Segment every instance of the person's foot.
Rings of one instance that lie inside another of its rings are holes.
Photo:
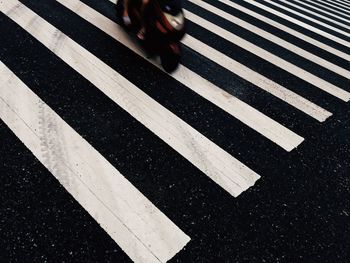
[[[137,36],[140,40],[144,40],[145,36],[145,28],[141,28],[137,34]]]
[[[131,25],[131,21],[129,16],[127,15],[123,15],[123,22],[125,26],[130,26]]]

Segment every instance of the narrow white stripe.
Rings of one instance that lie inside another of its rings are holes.
[[[309,0],[304,0],[312,4],[309,5],[305,4],[306,5],[320,11],[325,12],[329,15],[333,16],[334,17],[342,20],[346,22],[349,22],[349,20],[342,17],[340,17],[333,13],[336,13],[350,18],[350,15],[345,11],[340,11],[336,8],[338,7],[330,8],[329,6],[323,5],[317,2]],[[316,8],[314,5],[321,7],[322,8]],[[332,12],[327,12],[327,10],[331,11]]]
[[[72,196],[76,199],[128,255],[134,262],[165,262],[170,259],[185,246],[190,239],[144,196],[122,175],[90,145],[66,123],[7,68],[1,61],[0,63],[0,117],[46,168],[53,174]]]
[[[335,27],[331,26],[326,23],[322,22],[318,20],[303,14],[293,10],[294,9],[289,8],[275,2],[268,0],[264,0],[264,1],[289,12],[303,18],[308,20],[325,27],[341,34],[347,37],[349,36],[349,33],[345,31]],[[349,43],[345,45],[347,46],[350,46],[350,42],[343,40],[342,42],[345,43]],[[286,3],[288,4],[289,3],[284,0],[280,0],[281,2]],[[309,14],[311,12],[310,10]]]
[[[340,22],[330,18],[323,15],[310,10],[298,5],[291,2],[288,2],[284,0],[280,0],[279,1],[288,4],[286,5],[292,6],[296,8],[305,12],[323,19],[340,26],[349,30],[350,28],[349,26]],[[297,0],[293,0],[293,1],[304,5],[312,8],[319,11],[324,12],[323,10],[316,7],[308,4],[302,1]],[[347,20],[343,18],[335,16],[336,17],[347,22]],[[342,30],[345,34],[347,36],[349,36],[349,33]],[[307,19],[311,20],[310,17],[307,16]],[[328,14],[332,15],[329,13],[328,13]]]
[[[228,0],[217,0],[231,7],[241,11],[272,26],[292,35],[315,46],[320,48],[330,53],[347,60],[348,61],[350,61],[350,55],[323,43],[317,40],[299,32],[280,23],[260,14],[253,11]]]
[[[332,95],[344,101],[350,101],[350,93],[346,91],[341,89],[334,85],[312,74],[277,56],[261,48],[218,26],[188,11],[185,14],[188,19],[197,24],[219,36],[243,48],[252,53],[277,66],[320,89],[327,92]],[[210,53],[207,57],[211,58]],[[203,52],[201,48],[201,50],[198,52]]]
[[[216,105],[258,132],[271,140],[285,149],[290,151],[302,142],[303,138],[297,135],[243,102],[204,79],[181,64],[177,71],[172,74],[171,76]],[[77,0],[57,0],[63,5],[115,39],[139,55],[146,59],[144,53],[138,45],[134,43],[120,26],[83,3]],[[160,68],[160,66],[154,60],[148,59],[148,61]]]
[[[324,3],[338,8],[342,10],[349,11],[350,7],[350,3],[348,6],[347,4],[340,1],[332,0],[334,1],[329,1],[319,0],[318,2]]]
[[[141,123],[149,129],[219,185],[235,197],[253,185],[261,177],[201,134],[139,89],[134,85],[107,65],[56,28],[51,25],[22,4],[15,0],[8,0],[5,2],[0,2],[1,11],[22,27],[37,39],[49,49],[98,88]]]
[[[242,0],[257,7],[271,13],[284,19],[295,24],[311,31],[331,40],[345,46],[345,47],[349,47],[349,42],[342,39],[326,32],[319,29],[301,21],[291,17],[285,14],[268,7],[252,0]]]
[[[296,54],[311,61],[320,65],[336,73],[345,77],[350,76],[350,71],[336,65],[305,50],[274,35],[240,19],[237,17],[223,11],[203,1],[199,0],[188,0],[191,2],[219,16],[256,34],[259,36],[271,41],[280,46],[287,49]]]

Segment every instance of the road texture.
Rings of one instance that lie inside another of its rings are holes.
[[[135,40],[118,25],[113,1],[105,0],[0,0],[0,262],[272,262],[350,262],[350,0],[308,0],[304,1],[260,0],[185,0],[184,7],[188,23],[188,34],[182,41],[183,59],[177,71],[170,75],[161,70],[157,59],[149,58]]]

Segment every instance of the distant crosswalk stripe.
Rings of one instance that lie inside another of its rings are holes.
[[[315,19],[310,16],[305,15],[292,9],[285,6],[277,3],[273,1],[269,0],[263,0],[263,1],[280,8],[286,11],[296,15],[305,19],[313,22],[317,24],[327,28],[333,31],[343,35],[346,37],[349,37],[349,32],[347,32],[343,30],[323,22],[317,19]],[[304,11],[307,10],[297,5],[294,5],[284,0],[280,0],[280,2],[296,7],[299,9]],[[308,10],[307,13],[315,15],[314,14],[316,13]],[[318,17],[321,15],[317,15]],[[350,43],[350,42],[346,41],[349,43]]]
[[[217,0],[229,6],[247,14],[266,23],[294,36],[324,50],[337,56],[347,60],[348,61],[350,61],[350,55],[332,47],[306,35],[284,25],[267,17],[260,14],[249,9],[239,5],[229,0]]]
[[[195,23],[225,39],[237,45],[275,65],[311,84],[315,86],[344,101],[350,101],[350,93],[316,76],[273,54],[263,49],[216,25],[186,10],[186,17],[190,20]],[[208,54],[208,59],[212,56]]]
[[[345,12],[341,11],[337,11],[339,10],[335,8],[331,8],[325,5],[323,5],[317,2],[308,0],[304,0],[306,1],[310,3],[311,4],[302,3],[306,6],[308,6],[320,11],[326,13],[331,16],[335,17],[348,23],[349,23],[349,19],[346,19],[342,17],[337,16],[336,14],[337,14],[350,18],[350,15]],[[319,8],[312,5],[314,5],[321,7]],[[326,12],[329,11],[331,12]]]
[[[210,178],[233,196],[237,196],[250,187],[260,178],[260,176],[219,147],[150,97],[118,73],[56,28],[51,25],[28,8],[16,0],[10,0],[0,3],[1,11],[23,28],[74,69],[93,84],[110,98],[117,104],[169,145]]]
[[[298,146],[304,139],[289,130],[235,97],[224,91],[201,77],[181,64],[177,71],[171,74],[174,78],[202,96],[241,121],[288,151]],[[65,6],[115,39],[132,50],[139,55],[145,58],[144,53],[139,46],[135,44],[120,26],[83,3],[77,0],[58,0],[58,2]],[[150,62],[159,67],[159,64],[149,58]]]
[[[134,262],[165,262],[171,258],[185,246],[190,239],[144,196],[121,174],[90,145],[22,82],[0,61],[0,117],[37,158],[58,180],[66,189],[89,213],[120,246]]]
[[[346,47],[350,46],[349,42],[343,39],[324,31],[320,29],[310,25],[292,17],[285,14],[255,1],[249,0],[242,0],[257,7],[270,13],[280,17],[286,20],[304,28],[320,35],[340,44]],[[348,33],[344,33],[345,35]]]
[[[213,6],[203,1],[197,0],[188,0],[191,2],[219,16],[248,30],[268,40],[273,42],[282,47],[287,49],[300,56],[305,58],[326,68],[336,73],[345,77],[350,76],[350,71],[336,65],[305,50],[274,35],[240,19]]]
[[[340,26],[349,30],[350,28],[349,26],[345,24],[330,18],[323,15],[319,13],[317,13],[301,6],[291,3],[293,2],[288,1],[288,2],[284,0],[280,0],[280,2],[285,3],[298,9],[315,16],[328,21],[339,26]],[[315,7],[306,3],[302,1],[297,0],[293,0],[293,1],[304,5],[308,7],[310,7],[318,11],[323,11],[322,9]],[[338,16],[336,16],[337,19],[344,20],[345,22],[349,22],[347,20]],[[349,36],[349,32],[345,35]],[[331,15],[330,13],[327,14]]]
[[[321,4],[326,4],[330,6],[339,8],[340,9],[348,12],[349,10],[350,12],[350,3],[348,6],[346,3],[339,1],[334,0],[332,1],[325,1],[319,0],[321,1],[317,1],[323,3]]]

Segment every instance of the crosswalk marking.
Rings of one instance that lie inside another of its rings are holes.
[[[328,112],[318,106],[295,93],[274,82],[266,77],[227,56],[213,48],[194,38],[188,35],[182,40],[184,44],[220,65],[235,74],[250,82],[260,88],[268,92],[281,100],[286,102],[301,111],[311,116],[320,121],[324,121],[328,117],[330,116]]]
[[[237,17],[230,14],[203,1],[197,0],[188,0],[191,2],[221,17],[250,31],[282,47],[287,49],[300,56],[305,58],[326,68],[336,73],[345,77],[350,76],[350,71],[343,68],[328,61],[313,54],[274,35],[240,19]]]
[[[235,197],[253,185],[260,176],[226,152],[151,98],[107,65],[56,28],[51,25],[28,8],[16,0],[9,0],[0,4],[1,10],[4,13],[79,73],[93,84],[141,123],[149,129],[229,193]]]
[[[314,4],[317,4],[322,7],[332,8],[329,10],[332,10],[334,13],[337,9],[340,12],[350,13],[350,7],[347,7],[336,1],[326,1],[319,0],[315,1],[310,1]]]
[[[350,55],[332,47],[321,42],[302,33],[286,26],[280,23],[260,14],[249,9],[239,5],[229,0],[218,0],[226,5],[236,9],[262,21],[296,37],[324,50],[330,53],[347,60],[348,61],[350,61]]]
[[[145,197],[120,173],[36,95],[7,68],[4,64],[0,61],[0,116],[16,135],[48,170],[53,174],[66,189],[89,213],[120,246],[134,262],[166,262],[182,249],[190,239]]]
[[[328,7],[324,5],[319,4],[319,3],[308,0],[304,0],[307,2],[312,3],[310,4],[302,3],[306,6],[308,6],[312,8],[321,12],[326,13],[331,16],[344,21],[348,23],[349,21],[349,19],[346,19],[340,16],[335,15],[337,14],[342,15],[346,17],[350,18],[350,15],[347,14],[337,10],[333,8]],[[321,7],[322,8],[315,7],[314,5]],[[331,12],[327,12],[327,10],[329,11],[333,11]]]
[[[291,2],[288,2],[284,0],[280,0],[280,2],[285,3],[298,9],[315,16],[328,21],[332,23],[347,29],[349,30],[350,28],[350,26],[347,25],[343,23],[330,18],[323,15],[310,10],[301,6],[296,5]],[[298,0],[293,0],[296,2],[302,4],[306,6],[311,7],[318,11],[322,11],[323,10]],[[338,16],[335,17],[342,20],[344,20],[345,22],[349,22],[347,20]],[[349,36],[349,32],[345,35],[348,36]],[[309,16],[308,19],[310,19]]]
[[[326,120],[332,114],[313,103],[267,78],[255,71],[238,62],[191,36],[187,34],[182,41],[182,43],[220,65],[260,88],[268,92],[278,98],[321,122]],[[342,98],[346,102],[349,98],[349,94],[344,93],[345,91],[340,92],[346,95]],[[113,0],[108,0],[114,3],[116,2]]]
[[[338,37],[324,31],[320,29],[303,22],[287,15],[271,8],[252,0],[242,0],[257,7],[270,13],[280,17],[286,20],[313,32],[340,44],[344,46],[345,47],[349,47],[350,43],[341,38]]]
[[[258,132],[268,138],[288,151],[296,147],[302,142],[303,138],[290,131],[281,125],[230,94],[224,91],[184,66],[180,65],[177,71],[172,73],[172,77],[230,114]],[[57,1],[100,29],[145,59],[144,53],[139,46],[135,44],[120,26],[80,1],[76,0],[57,0]],[[151,59],[147,59],[153,64],[160,68],[159,64]]]
[[[166,262],[175,256],[191,239],[158,209],[100,154],[34,93],[0,60],[0,117],[5,123],[80,204],[91,215],[134,262]],[[260,176],[141,90],[94,54],[81,46],[87,44],[78,37],[82,43],[78,43],[54,26],[61,23],[53,19],[52,25],[18,0],[7,0],[0,2],[0,11],[31,35],[50,51],[72,68],[82,77],[86,79],[115,103],[152,133],[159,138],[202,172],[233,196],[235,197],[254,185]],[[172,85],[179,82],[288,152],[302,144],[304,138],[296,133],[210,82],[184,65],[180,65],[178,70],[169,76],[174,78]],[[282,86],[188,34],[183,41],[184,45],[230,72],[224,72],[232,77],[232,73],[246,80],[320,122],[325,121],[332,113]],[[204,30],[208,30],[275,65],[300,78],[346,102],[350,100],[350,93],[297,66],[227,30],[223,29],[192,12],[186,10],[186,17]],[[142,50],[119,25],[79,0],[55,0],[59,3],[90,23],[149,62],[146,70],[152,70],[160,76],[168,78],[156,60],[147,58]],[[270,41],[344,77],[349,79],[349,71],[266,31],[205,2],[196,0],[189,1]],[[288,33],[349,61],[350,55],[228,0],[218,0],[222,3],[248,14]],[[346,39],[338,38],[345,43]],[[333,35],[320,30],[324,34]]]
[[[194,50],[227,69],[233,73],[239,76],[252,83],[258,87],[268,92],[293,106],[298,109],[312,116],[321,121],[328,114],[320,109],[313,104],[309,101],[305,99],[293,92],[276,83],[253,70],[227,56],[213,48],[196,39],[189,35],[188,35],[183,39],[183,43]],[[343,100],[346,101],[349,99],[349,94],[344,93]],[[317,112],[313,109],[318,108]],[[319,115],[316,118],[315,114]],[[324,117],[320,117],[321,114]]]
[[[289,8],[277,3],[270,0],[264,0],[264,2],[266,2],[280,8],[298,16],[308,20],[325,27],[332,30],[333,31],[343,35],[346,37],[350,36],[349,35],[349,33],[336,27],[332,26],[328,24],[301,13],[293,10],[294,9]],[[279,0],[282,2],[287,3],[287,2],[283,0]],[[310,11],[307,13],[313,13],[311,14],[315,13]],[[343,43],[350,43],[350,42],[346,41]],[[298,9],[301,9],[299,6]],[[349,44],[346,45],[349,46]]]
[[[325,3],[332,6],[336,6],[338,8],[342,8],[340,9],[350,11],[350,3],[347,2],[334,0],[330,4],[329,1],[322,1],[320,2]]]
[[[218,26],[186,10],[186,15],[188,19],[197,24],[217,35],[241,47],[254,54],[294,75],[324,91],[346,102],[350,100],[350,93],[306,71],[261,48]]]
[[[316,76],[273,54],[257,46],[216,25],[186,10],[186,17],[193,22],[203,27],[217,35],[241,47],[254,54],[279,67],[315,86],[344,101],[349,101],[350,97],[350,93]]]

